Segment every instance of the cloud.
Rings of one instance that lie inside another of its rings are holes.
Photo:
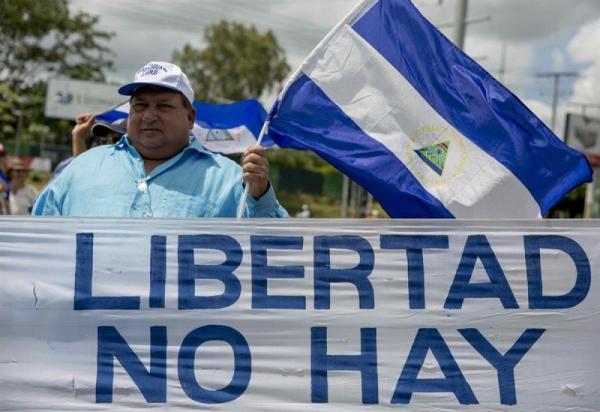
[[[582,103],[587,103],[600,104],[600,52],[600,19],[598,19],[580,28],[580,29],[570,42],[567,48],[568,54],[572,60],[585,66],[575,83],[573,89],[572,101]],[[600,110],[597,108],[589,108],[587,112],[600,117]]]
[[[286,51],[292,68],[298,66],[325,35],[355,4],[355,0],[330,0],[326,2],[312,2],[308,7],[306,2],[284,2],[272,0],[258,0],[251,2],[244,0],[181,0],[177,1],[151,0],[144,1],[144,7],[139,7],[139,2],[131,0],[108,1],[71,0],[70,7],[74,10],[81,10],[101,17],[99,25],[102,30],[111,31],[117,34],[109,44],[116,54],[115,62],[116,72],[109,74],[109,78],[119,81],[127,80],[133,71],[142,64],[152,59],[170,59],[173,51],[180,48],[187,42],[198,48],[202,46],[202,36],[204,28],[223,19],[240,21],[245,24],[254,24],[260,31],[272,30]]]
[[[596,0],[579,0],[575,1],[555,0],[482,0],[470,2],[470,16],[490,16],[492,19],[489,25],[483,24],[473,25],[472,29],[474,33],[484,36],[493,37],[500,37],[507,40],[516,40],[525,39],[529,42],[542,41],[549,38],[556,38],[569,35],[573,31],[573,27],[579,26],[596,18],[600,12],[600,2]]]
[[[109,79],[118,82],[127,81],[139,66],[152,59],[170,59],[173,51],[188,43],[202,48],[202,32],[207,25],[225,19],[256,25],[261,30],[273,30],[286,52],[291,66],[294,70],[333,26],[357,4],[358,0],[315,0],[293,1],[269,0],[146,0],[141,8],[139,0],[70,0],[70,7],[100,16],[100,27],[104,30],[114,31],[116,35],[109,45],[116,53],[115,61],[116,71],[109,75]],[[469,18],[491,16],[491,21],[468,26],[466,50],[470,56],[486,58],[479,62],[495,76],[500,77],[503,44],[507,50],[504,83],[516,94],[531,101],[551,101],[552,83],[548,80],[534,78],[535,72],[557,70],[581,70],[582,77],[574,83],[573,98],[599,100],[600,93],[600,64],[596,56],[600,47],[600,0],[578,0],[574,2],[563,0],[470,0],[469,5]],[[421,12],[434,24],[449,23],[454,19],[455,0],[443,0],[441,7],[438,0],[412,0]],[[560,88],[571,93],[570,84],[565,81]],[[449,38],[453,35],[451,28],[443,31]]]
[[[567,49],[573,60],[582,63],[588,63],[596,61],[598,58],[598,52],[600,45],[600,18],[580,28],[569,44]]]

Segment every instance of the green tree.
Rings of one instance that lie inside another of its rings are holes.
[[[17,118],[12,109],[19,104],[19,96],[6,84],[0,82],[0,143],[8,137],[14,136],[16,130]]]
[[[290,69],[285,57],[285,53],[272,32],[261,33],[253,26],[248,26],[235,22],[222,21],[217,24],[209,26],[204,30],[204,39],[207,46],[200,51],[187,43],[182,50],[173,52],[173,59],[189,76],[195,90],[197,99],[209,102],[219,102],[226,99],[234,101],[260,97],[263,92],[270,92],[280,87]]]
[[[43,140],[47,143],[68,143],[70,125],[67,121],[46,119],[43,114],[44,100],[46,85],[44,78],[54,75],[62,75],[73,78],[100,81],[105,80],[104,71],[112,68],[111,51],[104,44],[112,38],[112,33],[102,31],[97,28],[99,17],[83,12],[72,12],[69,8],[68,0],[0,0],[0,96],[4,102],[0,106],[0,139],[4,140],[14,138],[18,128],[21,143],[36,144]]]
[[[108,57],[112,52],[101,43],[110,40],[113,34],[96,29],[99,17],[83,12],[72,13],[69,9],[67,0],[0,0],[0,66],[0,81],[8,84],[11,88],[20,90],[30,86],[46,75],[56,73],[71,77],[92,80],[104,80],[103,70],[112,68],[112,62]]]

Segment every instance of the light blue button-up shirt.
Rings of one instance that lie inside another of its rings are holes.
[[[93,148],[77,157],[41,194],[33,208],[33,215],[121,217],[235,217],[243,191],[241,167],[226,157],[208,151],[194,137],[190,137],[190,145],[179,154],[154,169],[149,175],[145,174],[144,161],[125,135],[117,144]],[[287,211],[278,203],[271,185],[267,192],[258,201],[249,196],[245,215],[249,217],[288,217]]]

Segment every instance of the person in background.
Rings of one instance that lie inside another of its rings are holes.
[[[127,118],[121,118],[112,122],[108,122],[103,120],[97,120],[93,125],[91,129],[91,134],[96,138],[95,145],[116,144],[126,132],[127,124]]]
[[[9,205],[10,181],[6,174],[7,168],[7,154],[4,145],[0,143],[0,215],[5,214],[10,214]]]
[[[376,209],[372,209],[367,216],[367,219],[378,219],[379,217],[379,211]]]
[[[76,124],[72,131],[72,138],[73,158],[77,156],[93,147],[108,144],[113,144],[118,142],[122,136],[126,133],[127,119],[118,119],[111,123],[103,120],[96,120],[96,116],[89,113],[79,114],[76,120]]]
[[[311,216],[311,212],[309,207],[307,204],[303,204],[300,211],[294,216],[297,218],[310,218]]]
[[[10,209],[11,215],[27,215],[31,213],[31,209],[39,193],[32,187],[26,183],[29,172],[29,170],[21,160],[16,158],[10,162],[7,174],[11,184],[11,189],[9,199]]]
[[[126,127],[127,119],[119,119],[111,123],[101,120],[97,121],[95,116],[89,113],[79,114],[76,120],[76,124],[72,130],[72,146],[73,156],[64,160],[57,165],[53,173],[51,180],[55,179],[71,162],[77,156],[94,147],[109,144],[117,143],[126,132]]]

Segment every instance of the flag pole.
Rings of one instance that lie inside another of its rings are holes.
[[[246,207],[247,199],[249,192],[249,185],[246,185],[242,196],[240,202],[237,213],[237,219],[239,222],[242,218],[244,211]],[[261,131],[257,140],[257,145],[261,145],[263,138],[267,131],[270,123],[270,117],[268,117],[263,125]]]

